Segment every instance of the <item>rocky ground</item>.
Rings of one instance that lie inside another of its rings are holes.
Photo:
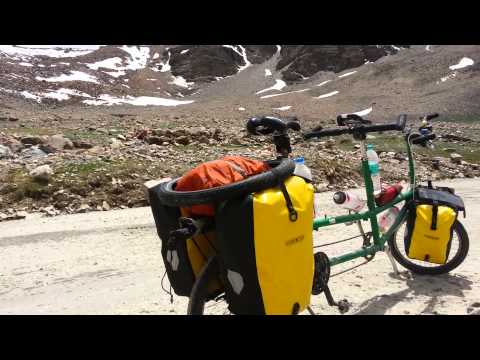
[[[94,51],[11,48],[4,44],[0,49],[0,221],[24,216],[24,212],[41,212],[47,215],[105,210],[146,205],[142,190],[142,182],[167,176],[179,176],[199,163],[228,154],[237,154],[260,159],[271,159],[273,146],[270,139],[247,136],[244,129],[247,118],[254,115],[298,116],[304,131],[319,125],[334,127],[336,115],[367,110],[367,118],[375,122],[393,122],[400,113],[409,113],[409,122],[417,127],[419,114],[438,111],[442,117],[433,124],[438,137],[435,150],[416,149],[418,175],[422,180],[428,175],[435,179],[480,176],[480,134],[478,87],[480,46],[413,46],[406,48],[367,46],[256,46],[252,45],[224,46],[104,46]],[[349,137],[306,142],[296,133],[292,138],[296,155],[304,156],[313,173],[317,191],[362,186],[358,145]],[[382,177],[389,182],[407,178],[407,166],[404,146],[399,134],[375,134],[367,140],[375,145],[382,159]],[[160,101],[168,101],[157,106],[146,106],[145,101]],[[461,67],[451,67],[466,60],[471,63]],[[119,98],[134,105],[119,105]],[[50,55],[31,55],[47,51]]]
[[[148,113],[139,114],[127,109],[123,112],[108,112],[86,113],[73,109],[70,116],[63,112],[35,113],[31,115],[24,113],[23,118],[11,115],[0,118],[0,221],[24,217],[25,212],[40,212],[48,216],[69,213],[97,211],[146,205],[141,185],[146,181],[169,176],[176,177],[203,161],[212,160],[228,154],[236,154],[259,159],[271,159],[273,146],[269,138],[250,136],[244,130],[245,115],[232,112],[232,117],[221,118],[212,108],[190,115],[181,109],[154,116]],[[416,147],[417,171],[421,181],[430,175],[433,179],[454,178],[471,178],[480,176],[480,123],[435,123],[435,131],[439,137],[434,151]],[[313,173],[317,192],[361,186],[359,145],[350,137],[305,142],[298,134],[291,134],[295,155],[304,156]],[[369,135],[368,141],[374,144],[381,157],[382,177],[387,182],[402,180],[407,176],[406,154],[399,133]],[[323,126],[334,126],[326,120]],[[311,126],[308,121],[304,126],[308,130]],[[431,161],[436,158],[438,165]]]

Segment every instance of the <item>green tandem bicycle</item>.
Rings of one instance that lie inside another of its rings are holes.
[[[405,248],[404,235],[413,204],[424,191],[432,190],[434,194],[441,194],[440,198],[433,197],[435,201],[450,203],[455,203],[456,208],[465,211],[463,201],[449,188],[433,188],[430,180],[427,186],[417,185],[412,145],[431,147],[435,136],[430,121],[439,114],[432,114],[422,117],[424,126],[415,132],[412,126],[407,126],[407,115],[400,115],[394,124],[375,124],[355,114],[350,114],[337,117],[337,128],[325,129],[318,127],[312,131],[303,133],[304,140],[340,136],[349,134],[360,144],[361,158],[361,166],[365,187],[367,210],[359,212],[350,211],[347,215],[318,217],[313,220],[313,231],[319,231],[328,226],[348,225],[357,224],[359,231],[359,236],[313,247],[321,247],[359,238],[362,243],[359,248],[339,256],[329,257],[323,252],[314,253],[315,272],[311,295],[325,294],[329,305],[337,307],[341,314],[348,312],[350,305],[347,300],[335,301],[329,288],[328,284],[332,267],[363,258],[363,262],[340,272],[336,275],[365,264],[372,260],[377,252],[385,252],[392,263],[394,271],[398,274],[397,262],[415,274],[437,275],[447,273],[459,266],[467,256],[469,245],[468,233],[456,217],[452,227],[452,236],[446,261],[440,264],[410,258]],[[409,187],[386,203],[380,205],[376,202],[369,164],[367,157],[367,133],[382,133],[387,132],[393,136],[401,135],[405,142],[408,164]],[[289,131],[301,131],[300,124],[297,119],[281,119],[267,116],[248,119],[247,131],[253,135],[272,136],[277,151],[277,160],[291,162],[292,148],[290,142]],[[207,289],[212,280],[219,275],[219,261],[214,255],[206,263],[196,280],[189,298],[188,314],[222,314],[225,307],[225,296],[209,297]],[[259,189],[262,185],[257,180],[262,176],[254,176],[239,183],[203,191],[197,191],[193,194],[177,192],[167,189],[165,195],[175,197],[174,203],[182,205],[219,201],[228,193],[230,197],[238,193]],[[385,232],[380,231],[378,215],[402,203],[403,205],[390,226]],[[369,232],[365,230],[361,222],[369,222],[370,226]],[[308,313],[314,314],[310,306],[307,306]]]

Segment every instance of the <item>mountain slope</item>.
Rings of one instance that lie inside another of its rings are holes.
[[[375,103],[372,114],[387,115],[404,111],[409,112],[440,111],[459,114],[479,112],[478,95],[480,46],[413,46],[407,47],[367,45],[360,46],[320,45],[209,45],[93,46],[69,49],[54,47],[0,46],[0,98],[7,105],[14,102],[18,108],[24,103],[45,107],[120,105],[188,106],[196,109],[200,106],[234,106],[251,111],[301,112],[305,116],[334,116],[334,114],[367,110]],[[451,69],[457,63],[462,66]]]

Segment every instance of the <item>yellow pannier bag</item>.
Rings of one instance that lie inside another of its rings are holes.
[[[223,281],[225,285],[226,300],[229,304],[229,310],[235,314],[267,314],[278,315],[299,313],[309,305],[314,274],[313,240],[312,236],[314,191],[313,186],[300,177],[292,176],[279,186],[225,202],[217,210],[216,216],[217,230],[217,242],[219,249]]]
[[[445,264],[448,258],[453,232],[453,226],[457,217],[457,211],[447,206],[419,204],[410,211],[410,215],[407,221],[407,231],[405,235],[405,248],[409,258],[437,264]]]

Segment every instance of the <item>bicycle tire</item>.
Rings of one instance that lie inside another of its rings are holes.
[[[223,186],[209,189],[193,191],[175,191],[174,189],[178,179],[172,180],[168,182],[160,184],[157,193],[159,201],[164,205],[174,207],[183,207],[195,205],[214,203],[220,202],[231,199],[244,194],[258,192],[276,186],[287,178],[292,175],[295,169],[295,164],[293,160],[289,159],[284,159],[277,166],[266,172],[253,176],[241,181]]]
[[[422,266],[414,263],[404,256],[398,248],[396,238],[398,230],[388,239],[388,244],[392,255],[396,261],[404,267],[416,274],[423,275],[439,275],[448,273],[458,267],[465,259],[469,250],[469,237],[463,225],[457,220],[456,220],[453,226],[453,230],[458,237],[459,247],[456,254],[451,259],[451,260],[442,265],[431,267]],[[400,225],[401,227],[406,220],[406,216],[405,219]]]

